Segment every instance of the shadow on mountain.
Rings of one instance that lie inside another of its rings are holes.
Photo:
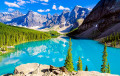
[[[7,24],[12,23],[10,24],[14,23],[17,23],[19,26],[23,21],[24,23],[24,16],[20,16],[20,17],[15,18],[10,21],[5,22],[5,24]]]

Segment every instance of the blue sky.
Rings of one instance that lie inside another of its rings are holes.
[[[99,1],[100,0],[0,0],[0,12],[11,12],[15,10],[19,10],[21,12],[25,14],[30,10],[32,10],[41,14],[46,15],[48,13],[53,14],[57,13],[59,14],[64,10],[70,10],[70,11],[77,5],[79,5],[83,7],[89,8],[93,8]]]

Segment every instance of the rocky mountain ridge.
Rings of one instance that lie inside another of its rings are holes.
[[[16,11],[12,13],[0,13],[0,22],[2,22],[6,24],[15,25],[26,26],[26,27],[41,26],[50,27],[56,25],[61,25],[61,27],[64,26],[69,26],[76,22],[77,19],[84,18],[88,15],[90,11],[89,9],[78,6],[76,6],[71,12],[66,10],[63,11],[60,15],[56,14],[53,15],[53,16],[48,13],[47,15],[42,15],[36,12],[30,11],[29,10],[27,14],[22,14],[21,12],[17,11]]]

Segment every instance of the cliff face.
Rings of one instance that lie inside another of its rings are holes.
[[[112,33],[116,32],[120,32],[119,28],[120,30],[120,0],[100,0],[98,4],[94,7],[90,14],[86,17],[83,23],[78,29],[78,30],[75,31],[69,34],[69,35],[74,36],[80,38],[80,37],[83,38],[99,38],[104,37],[111,34]]]
[[[106,73],[101,73],[94,71],[88,72],[90,71],[84,71],[72,72],[68,72],[66,68],[64,67],[62,67],[58,68],[60,67],[55,67],[51,65],[50,66],[48,65],[44,65],[36,63],[27,63],[29,64],[24,64],[16,67],[14,73],[15,74],[6,74],[2,76],[117,76],[119,75],[114,75]]]
[[[46,26],[50,27],[56,25],[61,25],[61,27],[66,26],[70,26],[74,24],[74,22],[75,24],[77,20],[79,19],[83,19],[88,15],[91,10],[87,9],[89,8],[84,8],[80,6],[76,5],[78,6],[75,6],[75,7],[71,12],[67,10],[65,10],[59,15],[53,15],[51,19],[50,17],[45,23]],[[79,25],[77,25],[77,26],[78,26]],[[75,25],[75,26],[76,26],[76,25]]]
[[[82,19],[87,18],[85,17],[89,14],[90,10],[87,9],[80,6],[75,6],[75,8],[71,11],[70,16],[69,22],[71,23],[75,23],[77,19]]]

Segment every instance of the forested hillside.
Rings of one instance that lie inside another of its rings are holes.
[[[3,24],[4,23],[0,23],[0,47],[10,46],[14,46],[13,45],[25,42],[30,41],[41,40],[50,39],[51,37],[52,36],[48,33],[38,31],[34,30],[21,27],[12,26]]]

